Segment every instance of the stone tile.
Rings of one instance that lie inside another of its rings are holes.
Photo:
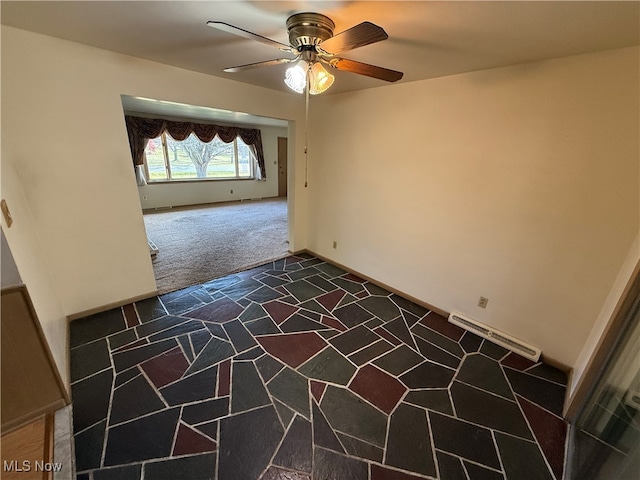
[[[568,429],[568,425],[564,420],[549,413],[532,403],[523,398],[519,397],[517,399],[529,423],[546,459],[557,479],[563,479],[565,442]]]
[[[431,343],[447,351],[453,355],[462,358],[465,353],[458,343],[443,335],[426,327],[420,323],[413,326],[411,331],[416,335],[430,343]]]
[[[438,464],[438,469],[440,473],[440,480],[468,480],[461,460],[458,458],[440,451],[436,451],[436,456]]]
[[[356,371],[356,367],[337,351],[333,347],[329,346],[321,351],[298,368],[299,372],[309,378],[325,381],[341,385],[347,385]]]
[[[418,337],[415,338],[418,349],[423,356],[436,363],[456,369],[460,366],[461,359],[445,351]]]
[[[339,288],[334,284],[326,280],[319,275],[315,275],[307,278],[306,280],[316,286],[327,292],[333,291]]]
[[[159,397],[155,390],[143,375],[139,375],[130,381],[119,387],[114,390],[110,415],[109,425],[121,423],[165,408],[165,404]]]
[[[533,437],[519,408],[516,403],[455,381],[450,389],[457,417],[465,420],[526,439],[533,440]]]
[[[317,330],[325,330],[329,327],[299,314],[295,314],[280,325],[280,329],[285,333],[303,332]]]
[[[72,398],[74,403],[73,416],[74,431],[79,432],[105,419],[106,419],[109,406],[111,387],[113,379],[113,373],[110,369],[80,381],[72,385]]]
[[[113,354],[113,362],[116,372],[120,372],[151,358],[171,350],[178,345],[176,339],[168,339],[156,343],[143,345],[138,347],[118,352]]]
[[[354,327],[365,322],[373,317],[373,315],[355,303],[353,303],[346,306],[337,308],[332,312],[334,316],[349,328]]]
[[[143,323],[168,314],[163,304],[160,299],[156,296],[143,300],[134,303],[137,313],[140,319]]]
[[[141,463],[136,465],[131,465],[120,467],[114,467],[106,469],[98,470],[93,473],[93,480],[140,480],[142,473],[142,467]]]
[[[497,360],[499,360],[506,356],[509,352],[509,350],[486,339],[485,339],[482,344],[480,348],[480,353],[481,353]]]
[[[401,340],[407,345],[413,349],[418,350],[414,342],[413,338],[403,317],[400,317],[392,321],[385,324],[383,328],[388,331]]]
[[[201,453],[216,451],[216,443],[201,434],[181,423],[179,424],[172,455],[177,456]]]
[[[177,347],[167,352],[140,364],[140,366],[147,376],[158,389],[181,378],[189,366],[189,363],[183,354],[181,349]]]
[[[180,408],[172,408],[126,423],[110,428],[106,446],[104,464],[110,466],[126,464],[151,459],[168,457],[171,453],[171,449],[180,411]]]
[[[213,323],[206,323],[206,326],[210,333],[214,336],[220,339],[225,340],[229,340],[229,339],[224,329],[221,324]],[[195,334],[191,335],[195,337]]]
[[[144,466],[144,478],[150,480],[214,480],[216,461],[215,454],[208,453],[199,455],[147,463]]]
[[[259,303],[264,303],[284,296],[283,294],[267,286],[262,286],[256,290],[246,296],[246,299]]]
[[[316,299],[327,311],[332,312],[334,309],[340,302],[344,298],[345,292],[341,290],[334,290],[329,293],[322,295]]]
[[[273,399],[273,405],[275,406],[276,412],[279,418],[280,422],[284,429],[288,428],[292,420],[297,413],[276,399]]]
[[[313,419],[312,417],[313,427],[314,445],[329,449],[338,452],[344,453],[344,450],[336,434],[328,423],[324,415],[314,401],[312,405]]]
[[[385,464],[429,476],[436,476],[436,470],[432,450],[426,412],[422,409],[401,403],[391,416],[389,422],[389,428]]]
[[[258,409],[221,419],[220,426],[218,480],[227,480],[250,479],[258,478],[268,465],[282,438],[284,431],[273,406],[267,406]],[[255,434],[261,432],[260,436]]]
[[[384,450],[378,447],[350,436],[339,433],[337,435],[349,455],[381,463],[383,462],[384,454]]]
[[[215,396],[215,390],[217,374],[217,367],[214,366],[187,377],[164,388],[160,389],[160,393],[169,405],[174,405],[210,399]]]
[[[212,337],[203,349],[198,355],[185,374],[189,375],[208,368],[213,365],[217,364],[234,356],[236,353],[234,349],[230,343],[214,337]]]
[[[360,282],[356,282],[349,280],[344,277],[335,278],[330,280],[340,288],[348,292],[353,295],[355,295],[361,292],[365,291],[364,288]]]
[[[391,301],[388,297],[368,297],[357,302],[359,305],[377,317],[386,322],[400,316],[400,311],[396,304]]]
[[[273,358],[268,355],[264,355],[264,356],[257,359],[255,363],[258,370],[262,378],[265,383],[267,382],[284,367],[284,365],[277,360]]]
[[[360,366],[376,358],[393,349],[393,345],[385,340],[381,339],[366,347],[362,349],[355,353],[351,354],[348,358],[354,363],[359,366]]]
[[[516,352],[510,352],[506,357],[502,359],[500,363],[505,366],[506,366],[522,371],[526,369],[535,365],[535,362],[532,361],[515,353]]]
[[[308,300],[319,296],[325,293],[325,291],[314,285],[304,280],[299,280],[285,285],[284,284],[284,288],[300,302],[303,302]]]
[[[272,396],[286,405],[306,418],[310,418],[309,403],[309,388],[307,379],[293,370],[285,368],[268,383],[267,387]]]
[[[303,473],[286,470],[271,466],[259,480],[311,480],[310,475]]]
[[[106,425],[106,419],[79,433],[74,436],[75,446],[76,471],[81,472],[87,470],[91,470],[100,467],[103,449]],[[76,431],[80,430],[74,424]]]
[[[289,273],[289,276],[293,282],[307,277],[313,276],[319,273],[319,270],[313,267],[303,268]]]
[[[300,309],[296,306],[285,303],[276,300],[263,305],[264,309],[268,312],[269,316],[278,324],[283,322]]]
[[[425,315],[429,313],[429,310],[426,308],[418,305],[396,294],[392,294],[391,299],[401,308],[421,318]]]
[[[347,328],[340,322],[336,319],[332,317],[324,316],[322,316],[321,323],[322,323],[327,326],[338,331],[343,332],[347,330]]]
[[[227,359],[219,364],[218,381],[217,392],[217,396],[224,396],[229,395],[230,391],[231,360]]]
[[[411,404],[420,406],[442,413],[453,416],[454,414],[448,389],[430,389],[428,390],[419,390],[411,391],[405,396],[404,401]]]
[[[470,480],[504,480],[504,477],[502,473],[488,468],[483,467],[479,465],[464,461],[464,465],[467,472]]]
[[[433,312],[431,312],[421,319],[420,323],[455,341],[459,341],[465,332],[463,328],[449,322],[447,318]]]
[[[204,401],[189,405],[185,405],[182,412],[181,419],[189,425],[193,425],[211,421],[229,415],[229,397],[223,397],[210,400]]]
[[[479,350],[483,340],[482,338],[468,331],[466,331],[460,340],[459,343],[466,353],[471,353],[476,352]]]
[[[75,382],[90,375],[94,374],[111,366],[109,351],[106,339],[100,339],[71,349],[70,354],[70,370],[71,382]]]
[[[296,368],[321,350],[326,347],[327,343],[319,336],[314,332],[306,332],[283,335],[276,335],[265,337],[259,337],[257,340],[267,352],[274,356],[293,368]]]
[[[514,392],[532,402],[561,417],[562,413],[566,388],[562,386],[531,375],[507,368],[505,368],[505,372]]]
[[[375,284],[370,282],[366,282],[364,285],[367,290],[370,294],[370,295],[387,297],[391,295],[391,292]]]
[[[502,369],[498,363],[491,359],[479,354],[471,354],[466,357],[459,369],[456,379],[462,382],[503,397],[510,400],[514,399],[509,384],[506,379]]]
[[[549,471],[540,452],[539,447],[534,443],[519,439],[496,431],[495,438],[507,479],[516,479],[525,478],[529,480],[553,480],[553,477]]]
[[[326,274],[331,278],[339,277],[339,276],[343,275],[347,272],[340,268],[335,266],[328,263],[321,263],[323,264],[314,265],[316,269]]]
[[[161,332],[190,321],[186,318],[168,315],[143,324],[135,327],[135,331],[139,338],[150,336]]]
[[[388,468],[375,464],[371,464],[371,480],[424,480],[424,477],[412,475]]]
[[[257,290],[264,285],[258,281],[248,278],[227,287],[222,288],[221,291],[223,293],[228,297],[233,300],[238,300],[243,297]]]
[[[374,361],[373,364],[394,375],[398,375],[408,370],[424,361],[423,357],[419,355],[411,349],[405,345],[402,345]]]
[[[229,337],[237,352],[241,352],[257,345],[255,340],[239,320],[234,320],[224,324],[223,326]]]
[[[245,323],[245,326],[254,336],[265,335],[281,334],[281,331],[273,321],[271,318],[266,317]]]
[[[234,301],[228,298],[222,298],[204,306],[184,314],[189,317],[211,322],[220,323],[224,323],[238,317],[244,309]]]
[[[347,457],[322,448],[316,447],[314,453],[313,480],[368,480],[368,464],[362,461]]]
[[[245,351],[242,353],[233,357],[236,361],[245,360],[253,360],[258,358],[262,356],[265,352],[260,345]]]
[[[455,370],[450,369],[427,361],[413,368],[401,376],[400,379],[406,386],[413,389],[420,388],[436,388],[447,387],[455,374]]]
[[[296,416],[290,426],[272,462],[275,465],[298,471],[311,473],[312,468],[312,458],[313,452],[311,423],[299,416]]]
[[[364,398],[384,412],[388,414],[394,409],[406,391],[406,387],[395,378],[383,371],[371,365],[366,365],[360,369],[349,385],[349,389]]]
[[[387,416],[375,408],[365,403],[348,390],[328,385],[320,406],[330,425],[336,430],[380,447],[384,447],[387,422]]]
[[[527,369],[527,373],[535,376],[541,378],[563,385],[567,385],[567,374],[561,370],[550,366],[544,363],[540,363],[532,368]]]
[[[231,395],[231,413],[236,413],[252,409],[257,407],[271,404],[271,401],[263,384],[253,363],[249,362],[234,362],[232,370]]]
[[[131,343],[136,342],[138,339],[134,329],[127,329],[115,334],[111,335],[107,337],[109,342],[109,347],[112,351]]]
[[[304,310],[307,310],[311,312],[314,312],[322,316],[326,315],[330,316],[331,314],[327,309],[320,304],[317,300],[313,299],[314,300],[309,300],[300,304],[299,307]]]
[[[93,315],[70,322],[70,347],[73,348],[85,343],[93,341],[123,330],[126,328],[126,322],[121,308],[115,309]]]
[[[237,317],[244,323],[264,317],[268,315],[266,311],[262,305],[255,303],[251,303],[248,307],[247,306],[241,314]]]
[[[324,392],[326,388],[326,383],[313,380],[310,380],[310,387],[311,393],[314,398],[317,402],[321,402],[320,401]]]
[[[149,342],[156,342],[166,338],[177,337],[184,334],[200,330],[204,330],[205,328],[204,324],[199,321],[187,321],[158,333],[149,336]]]
[[[399,339],[383,328],[379,327],[372,330],[376,333],[385,339],[392,344],[396,346],[400,345],[402,343],[400,339]]]
[[[345,355],[348,355],[358,350],[379,340],[380,337],[364,326],[361,325],[354,328],[332,338],[330,342],[334,347]]]
[[[444,451],[496,469],[500,469],[500,463],[494,445],[491,431],[482,427],[436,413],[430,412],[429,416],[435,448],[439,449]]]

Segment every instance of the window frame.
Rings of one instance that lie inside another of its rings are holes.
[[[155,180],[151,178],[146,153],[146,146],[143,155],[143,163],[147,184],[203,182],[212,181],[233,181],[256,180],[256,174],[255,155],[251,150],[251,145],[244,144],[249,150],[250,156],[249,167],[250,171],[250,175],[246,177],[240,177],[238,137],[235,137],[232,143],[233,147],[235,177],[229,177],[184,178],[176,179],[172,178],[171,165],[169,158],[166,136],[169,134],[164,130],[159,136],[154,138],[160,138],[162,148],[166,178]]]

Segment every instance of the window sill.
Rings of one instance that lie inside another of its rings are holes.
[[[224,182],[235,181],[233,182],[242,181],[254,181],[257,179],[253,178],[217,178],[195,179],[173,180],[155,180],[153,181],[147,180],[147,185],[162,185],[173,184],[190,183],[213,182]]]

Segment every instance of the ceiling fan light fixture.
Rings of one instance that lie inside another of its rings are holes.
[[[317,62],[312,65],[310,73],[310,89],[309,93],[313,95],[319,94],[324,92],[330,88],[334,82],[335,77],[331,74],[318,62]]]
[[[297,93],[303,93],[306,85],[306,77],[307,73],[308,65],[304,60],[300,60],[297,64],[291,67],[286,70],[285,77],[284,81],[286,85]]]

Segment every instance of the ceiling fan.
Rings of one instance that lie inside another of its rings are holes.
[[[317,13],[306,12],[292,15],[286,20],[290,46],[224,22],[210,21],[206,24],[214,28],[275,47],[282,51],[295,55],[294,58],[281,58],[226,68],[224,72],[237,72],[267,66],[289,63],[295,63],[286,72],[285,83],[296,92],[303,93],[306,87],[309,93],[316,94],[324,92],[333,84],[334,78],[322,65],[326,65],[338,70],[350,72],[390,82],[394,82],[402,78],[404,73],[340,57],[336,55],[367,45],[388,39],[388,36],[384,29],[370,22],[363,22],[334,36],[335,23],[327,16]]]

